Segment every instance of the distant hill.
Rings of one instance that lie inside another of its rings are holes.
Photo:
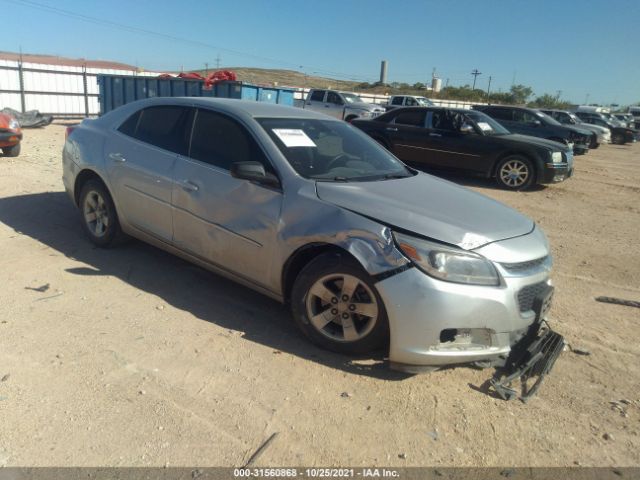
[[[240,81],[257,84],[284,86],[316,88],[331,88],[349,90],[354,89],[359,83],[314,76],[307,76],[300,72],[291,70],[238,67],[221,67],[220,70],[230,70],[236,73]],[[198,70],[197,72],[204,76],[205,70]],[[209,72],[215,71],[215,69],[210,69]]]

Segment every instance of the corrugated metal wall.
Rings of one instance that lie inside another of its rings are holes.
[[[24,106],[25,110],[38,110],[44,114],[85,116],[85,99],[83,67],[77,66],[51,65],[45,64],[24,62],[22,65],[23,71]],[[22,109],[20,92],[19,61],[0,60],[0,91],[12,90],[16,93],[0,92],[0,108],[9,107],[19,111]],[[88,113],[92,115],[98,115],[100,111],[98,99],[99,91],[96,74],[104,74],[149,76],[156,77],[159,72],[134,72],[127,70],[87,68],[86,72]],[[50,72],[34,71],[29,70],[50,70]]]

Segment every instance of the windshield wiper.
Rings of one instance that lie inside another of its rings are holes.
[[[386,174],[384,177],[384,179],[394,179],[407,178],[411,175],[401,174]]]
[[[331,181],[340,182],[349,182],[349,178],[342,176],[334,176],[336,177],[329,178],[325,177],[315,178],[316,181],[320,181],[327,182]]]

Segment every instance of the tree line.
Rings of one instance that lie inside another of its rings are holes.
[[[559,95],[543,94],[535,97],[532,88],[521,84],[512,85],[508,92],[490,92],[488,96],[486,91],[479,89],[473,89],[469,84],[457,87],[453,86],[445,86],[438,94],[432,91],[426,92],[426,86],[422,83],[416,83],[412,85],[405,83],[392,83],[384,87],[386,93],[393,95],[403,94],[425,96],[435,99],[464,101],[471,102],[520,105],[526,105],[536,108],[568,109],[572,103],[560,99]],[[358,90],[380,90],[380,85],[365,83],[358,85]]]

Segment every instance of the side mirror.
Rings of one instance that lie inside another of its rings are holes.
[[[475,133],[475,131],[472,125],[468,123],[463,123],[460,127],[459,131],[463,134],[470,134]]]
[[[235,162],[231,165],[230,172],[231,176],[235,178],[251,181],[261,184],[275,187],[281,185],[278,179],[275,175],[266,172],[264,166],[259,162],[248,161],[246,162]]]

